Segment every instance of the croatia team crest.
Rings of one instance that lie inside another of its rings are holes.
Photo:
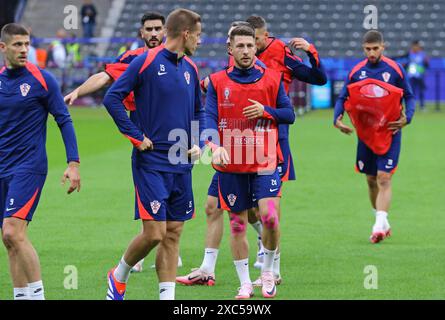
[[[30,90],[31,86],[29,84],[25,83],[24,82],[21,86],[20,84],[20,90],[23,97],[26,97]]]
[[[155,201],[150,202],[150,204],[153,214],[157,214],[158,210],[159,211],[161,204],[159,201],[155,200]]]
[[[234,206],[235,202],[236,202],[237,196],[233,194],[229,194],[227,197],[230,204],[230,206]]]
[[[190,84],[190,74],[187,70],[185,73],[184,71],[184,76],[187,83],[188,84]]]
[[[383,78],[385,82],[388,82],[390,78],[391,74],[388,72],[384,72],[382,75]]]

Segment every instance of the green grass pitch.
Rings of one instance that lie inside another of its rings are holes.
[[[444,299],[445,266],[445,203],[444,199],[445,163],[444,137],[445,133],[445,113],[428,112],[416,114],[412,124],[404,129],[399,168],[393,179],[393,202],[389,217],[393,232],[393,237],[377,245],[370,244],[368,240],[373,222],[364,178],[353,170],[355,156],[356,140],[355,136],[345,136],[333,128],[331,111],[315,111],[297,119],[291,130],[291,142],[298,180],[284,185],[282,207],[282,269],[283,283],[278,288],[277,299]],[[120,258],[132,238],[140,229],[140,223],[133,221],[134,195],[130,166],[130,143],[121,135],[103,108],[91,109],[71,108],[80,148],[82,187],[81,192],[68,196],[59,183],[65,167],[63,142],[53,119],[49,120],[47,149],[50,169],[40,203],[29,229],[29,235],[40,256],[47,299],[105,299],[107,288],[106,273]],[[196,218],[185,225],[180,247],[184,266],[177,271],[181,275],[200,265],[204,249],[205,225],[204,203],[212,172],[209,166],[199,165],[193,171],[195,200],[197,209]],[[191,287],[177,286],[176,299],[233,299],[239,284],[229,248],[229,231],[227,222],[216,270],[216,287]],[[158,299],[156,273],[150,266],[154,260],[153,252],[147,257],[142,274],[132,274],[128,286],[126,299]],[[0,250],[0,300],[12,298],[12,289],[4,246]],[[78,289],[64,288],[66,266],[75,266],[78,273]],[[364,272],[366,266],[376,266],[378,289],[366,289],[364,283],[368,274]],[[248,227],[251,249],[250,261],[254,263],[256,248],[253,229]],[[260,273],[252,266],[251,275],[253,281]],[[255,290],[255,299],[261,296],[260,290]]]

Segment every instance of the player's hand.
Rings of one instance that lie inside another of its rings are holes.
[[[224,167],[226,167],[227,164],[229,164],[230,160],[227,150],[223,147],[219,147],[213,152],[212,157],[212,163],[219,166]]]
[[[404,112],[402,112],[402,114],[400,118],[396,121],[390,122],[388,124],[388,129],[393,131],[393,135],[395,134],[403,128],[407,124],[407,120],[406,116]]]
[[[346,125],[342,122],[343,115],[340,115],[337,119],[335,125],[335,127],[339,129],[342,132],[348,135],[349,135],[355,131],[350,127]]]
[[[198,145],[193,145],[191,149],[188,150],[188,156],[191,160],[192,164],[193,163],[198,160],[201,154],[201,150]]]
[[[139,151],[143,152],[144,151],[148,151],[153,150],[154,146],[151,140],[144,136],[143,142],[137,147],[136,147]]]
[[[310,43],[304,39],[302,38],[293,38],[289,41],[289,45],[296,50],[301,49],[307,52],[308,50],[309,52],[310,44]]]
[[[208,87],[210,80],[208,76],[204,79],[203,84],[203,86],[207,92],[208,88]]]
[[[80,191],[81,186],[80,179],[79,167],[79,163],[77,162],[71,161],[73,162],[69,162],[68,167],[65,171],[62,178],[61,183],[63,186],[68,178],[69,182],[70,180],[70,185],[67,194],[71,194],[74,190]]]
[[[250,119],[254,119],[263,117],[264,111],[264,106],[260,103],[257,101],[250,99],[248,99],[249,101],[253,103],[253,104],[248,106],[243,109],[243,114],[246,118]]]
[[[78,89],[76,89],[64,97],[65,104],[66,103],[71,106],[72,105],[74,101],[78,99],[78,93],[79,93]]]

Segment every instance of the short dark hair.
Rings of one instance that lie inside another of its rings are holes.
[[[246,19],[246,23],[247,22],[255,29],[260,29],[264,28],[267,29],[267,25],[266,21],[263,17],[254,15],[252,15]]]
[[[253,37],[254,40],[255,38],[255,33],[254,29],[251,26],[241,25],[236,27],[231,31],[230,36],[230,41],[233,41],[235,37],[236,36],[249,36]]]
[[[202,21],[200,15],[193,11],[181,8],[175,10],[169,14],[166,21],[167,37],[175,38],[179,36],[182,32],[187,30],[191,31],[195,31],[197,23]]]
[[[6,42],[9,41],[12,36],[17,35],[27,35],[29,36],[30,34],[27,28],[24,26],[20,24],[14,23],[9,23],[4,26],[1,30],[0,37],[2,42]]]
[[[249,27],[253,28],[251,24],[250,23],[246,21],[241,21],[242,20],[238,21],[234,21],[231,23],[231,27],[244,26],[251,26]]]
[[[364,36],[363,37],[363,43],[383,43],[384,41],[382,33],[376,30],[371,30],[367,32],[366,32]]]
[[[158,12],[154,12],[154,11],[152,12],[147,12],[142,16],[141,21],[141,25],[142,27],[145,23],[145,21],[157,20],[161,20],[161,21],[164,26],[165,22],[165,17],[161,14]]]

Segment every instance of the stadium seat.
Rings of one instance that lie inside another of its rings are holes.
[[[166,15],[175,8],[182,6],[198,12],[202,16],[203,26],[203,34],[210,38],[225,37],[230,22],[234,20],[242,20],[253,14],[263,14],[267,20],[271,35],[287,38],[305,33],[311,36],[312,41],[320,40],[321,45],[316,45],[322,56],[329,56],[333,54],[360,57],[362,53],[361,45],[357,45],[363,34],[363,5],[353,0],[346,0],[339,2],[325,0],[315,3],[309,0],[303,0],[296,2],[290,2],[286,0],[267,1],[249,0],[244,1],[232,0],[197,1],[153,0],[148,3],[144,0],[126,0],[125,8],[117,22],[114,36],[118,37],[134,35],[139,25],[139,16],[143,11],[156,10]],[[432,56],[445,56],[445,49],[443,43],[445,36],[445,23],[442,18],[445,14],[445,6],[442,0],[431,0],[426,4],[419,3],[415,0],[411,0],[402,2],[397,0],[385,0],[384,4],[379,5],[379,28],[391,44],[386,51],[388,56],[396,55],[402,50],[406,50],[412,40],[421,39],[424,43],[426,48],[430,48]],[[197,53],[197,57],[214,55],[225,51],[225,46],[221,43],[221,49],[217,49],[212,45],[208,46],[203,44]],[[111,56],[120,45],[110,45],[108,52]],[[341,48],[335,48],[336,41],[340,43]],[[441,47],[437,47],[437,43],[442,43]]]

